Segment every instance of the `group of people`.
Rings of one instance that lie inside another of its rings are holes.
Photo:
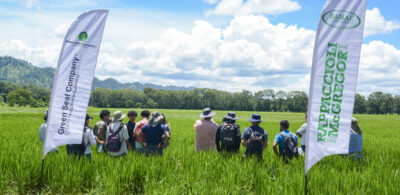
[[[251,124],[250,126],[244,129],[243,134],[241,134],[240,126],[235,122],[238,120],[234,112],[228,112],[226,116],[223,117],[222,124],[218,125],[213,119],[215,113],[209,108],[205,108],[200,116],[201,120],[197,120],[194,125],[194,129],[196,133],[196,151],[208,151],[217,149],[217,151],[221,153],[232,154],[239,153],[240,145],[242,145],[245,149],[243,157],[244,158],[255,155],[260,161],[262,158],[263,152],[267,146],[268,140],[268,136],[264,129],[260,127],[260,123],[262,122],[260,114],[252,114],[252,117],[248,120]],[[276,156],[281,157],[286,161],[295,157],[305,154],[306,150],[306,137],[307,123],[305,123],[294,133],[289,131],[289,121],[283,119],[280,123],[280,132],[274,138],[272,147]],[[362,157],[362,132],[357,123],[357,119],[353,117],[350,136],[349,154],[359,159]],[[301,147],[298,149],[298,137],[301,138],[300,143]],[[305,121],[307,121],[307,113],[305,113]]]
[[[218,152],[222,153],[231,154],[239,153],[240,145],[242,145],[245,149],[243,159],[254,155],[257,156],[258,160],[262,160],[262,156],[263,152],[267,146],[268,140],[268,136],[264,129],[260,127],[260,123],[263,122],[260,114],[252,114],[252,117],[247,120],[251,122],[251,126],[244,129],[243,134],[241,132],[240,127],[236,122],[238,119],[234,112],[228,112],[226,116],[223,119],[222,124],[218,125],[214,122],[213,118],[216,114],[210,108],[206,108],[200,116],[203,119],[195,121],[194,128],[196,135],[196,151],[203,151],[214,150],[216,146]],[[275,136],[273,147],[275,154],[286,159],[290,159],[298,155],[297,145],[298,141],[296,135],[288,130],[289,126],[289,122],[283,119],[280,123],[280,128],[281,132]],[[279,145],[279,153],[277,148]]]
[[[100,113],[100,121],[96,122],[93,131],[89,124],[90,120],[94,118],[87,114],[86,115],[83,131],[82,142],[79,144],[70,144],[66,146],[68,154],[80,157],[85,155],[91,162],[91,146],[98,144],[97,145],[97,153],[107,153],[113,157],[118,157],[125,156],[129,151],[134,150],[138,153],[147,155],[148,156],[153,154],[162,155],[164,149],[168,147],[170,138],[171,128],[165,117],[165,115],[155,110],[150,116],[150,110],[143,110],[140,115],[141,119],[137,124],[135,121],[138,115],[136,111],[129,111],[127,115],[129,120],[125,125],[122,121],[126,116],[120,111],[115,111],[113,118],[111,118],[109,110],[102,110]],[[44,122],[39,129],[40,139],[43,142],[47,126],[47,110],[44,117]],[[57,147],[51,151],[52,152],[57,152]]]
[[[93,131],[89,124],[90,120],[94,118],[87,114],[86,115],[83,131],[82,142],[79,144],[73,144],[67,145],[67,153],[76,156],[86,156],[91,162],[91,146],[97,145],[97,153],[107,153],[113,157],[118,157],[125,156],[129,151],[133,150],[137,153],[147,155],[163,155],[163,150],[168,147],[171,133],[171,127],[164,114],[156,111],[150,114],[150,110],[143,110],[140,114],[141,120],[135,123],[138,113],[133,110],[127,113],[129,120],[125,125],[122,121],[126,116],[120,111],[115,112],[112,119],[109,110],[102,110],[100,113],[100,121],[96,122]],[[243,159],[252,156],[257,156],[258,160],[262,160],[263,152],[267,146],[268,140],[268,136],[265,130],[260,127],[261,119],[261,115],[254,113],[248,121],[252,124],[241,132],[240,126],[236,122],[238,119],[234,112],[229,112],[224,116],[221,124],[219,126],[213,119],[215,113],[209,108],[205,108],[200,115],[201,120],[197,120],[194,125],[196,151],[208,151],[217,149],[218,152],[226,154],[235,154],[239,153],[241,144],[245,149]],[[275,136],[272,148],[277,157],[282,157],[286,161],[306,152],[306,135],[307,123],[303,124],[300,129],[293,133],[289,131],[289,121],[283,119],[280,123],[280,132]],[[362,150],[362,132],[357,123],[357,119],[353,118],[350,139],[349,153],[360,159]],[[44,121],[39,130],[40,140],[43,141],[47,127],[47,110],[44,117]],[[300,144],[302,148],[298,148],[298,137],[301,138]],[[57,147],[50,152],[58,152]],[[307,120],[307,112],[304,119]]]

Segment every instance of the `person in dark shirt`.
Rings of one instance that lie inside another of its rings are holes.
[[[129,111],[127,115],[129,119],[129,120],[126,124],[126,125],[128,132],[129,136],[129,140],[128,140],[131,146],[134,146],[130,148],[132,149],[135,148],[135,143],[134,130],[136,125],[135,121],[137,116],[138,115],[136,111],[132,110],[133,111]]]
[[[169,139],[170,137],[168,132],[164,124],[160,123],[163,121],[163,116],[158,112],[156,111],[152,113],[152,116],[148,124],[145,125],[139,133],[138,136],[139,141],[146,149],[146,156],[152,155],[154,154],[163,155],[163,150],[169,143]],[[146,136],[146,143],[143,143],[142,136],[143,132]],[[165,137],[165,142],[163,142],[163,138],[162,140],[163,134]]]
[[[262,121],[261,118],[262,117],[258,114],[253,114],[251,119],[248,120],[253,124],[249,127],[245,129],[243,133],[241,138],[242,140],[242,144],[246,149],[243,158],[247,158],[248,156],[257,155],[259,161],[263,160],[262,159],[263,150],[265,149],[267,145],[268,137],[265,131],[259,126]]]
[[[217,151],[221,153],[221,152],[234,153],[238,153],[240,148],[241,138],[241,133],[240,126],[234,122],[238,120],[233,112],[229,112],[228,115],[223,118],[223,122],[222,124],[218,126],[216,134],[216,143]],[[227,131],[232,131],[232,133],[231,133]],[[234,139],[231,142],[230,139]]]

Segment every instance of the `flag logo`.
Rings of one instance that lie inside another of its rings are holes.
[[[85,42],[87,40],[88,36],[87,32],[82,32],[78,35],[78,39],[82,42]]]
[[[322,15],[322,19],[324,23],[331,27],[339,29],[352,29],[357,27],[361,25],[361,21],[360,17],[355,14],[355,13],[343,10],[331,10],[329,11],[328,11]]]

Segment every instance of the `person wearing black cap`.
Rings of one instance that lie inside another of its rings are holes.
[[[259,161],[263,160],[262,159],[263,150],[265,149],[267,145],[268,137],[265,131],[258,125],[262,122],[261,117],[259,114],[253,114],[251,119],[248,119],[252,124],[253,125],[245,129],[243,133],[241,138],[242,140],[242,145],[246,148],[245,151],[243,158],[254,155],[257,155]]]
[[[204,119],[200,120],[197,120],[194,125],[194,129],[196,134],[196,150],[197,152],[201,151],[205,151],[214,150],[215,148],[215,138],[218,125],[212,120],[212,118],[215,114],[216,113],[212,112],[210,108],[205,108],[200,116],[200,117]]]
[[[221,153],[221,152],[234,153],[238,153],[240,148],[241,137],[241,133],[240,126],[234,122],[239,119],[237,119],[234,112],[229,112],[227,116],[224,116],[222,124],[218,126],[216,134],[216,143],[217,151]]]

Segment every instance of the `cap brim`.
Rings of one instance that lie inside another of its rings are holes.
[[[260,118],[260,120],[251,119],[248,119],[248,121],[253,122],[263,122]]]
[[[203,118],[207,118],[215,116],[217,114],[214,112],[209,113],[211,114],[205,115],[201,114],[200,117]]]

